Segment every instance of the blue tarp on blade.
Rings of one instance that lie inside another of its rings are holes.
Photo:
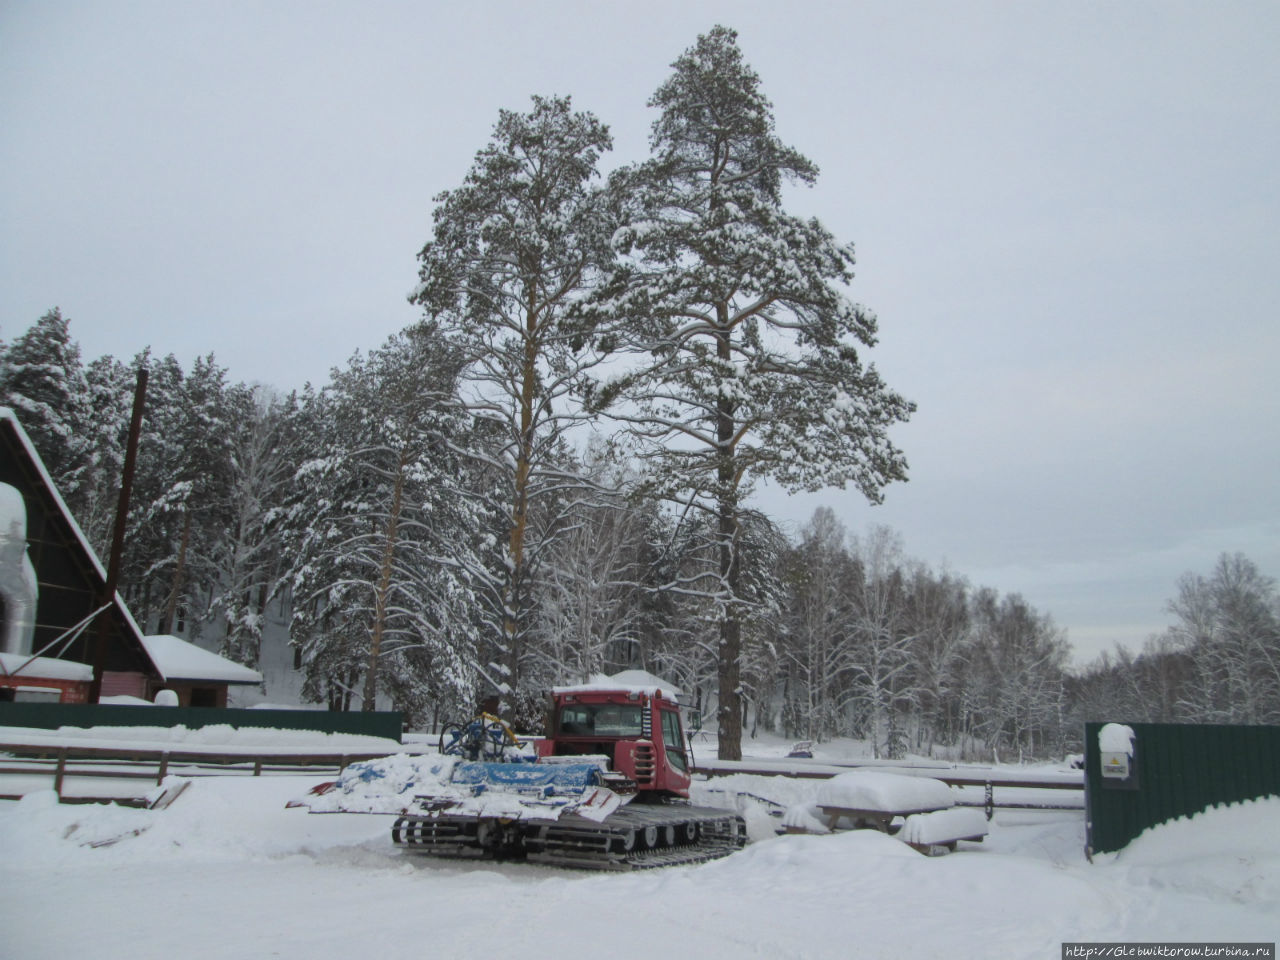
[[[601,784],[600,766],[591,763],[546,765],[492,762],[459,762],[454,769],[451,782],[460,785],[468,785],[482,789],[489,788],[529,795],[548,796],[568,796],[581,795],[587,788]]]

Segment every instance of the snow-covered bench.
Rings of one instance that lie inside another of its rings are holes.
[[[985,817],[980,811],[956,808],[953,794],[945,783],[931,778],[914,777],[868,770],[854,770],[826,781],[819,790],[815,806],[825,820],[826,830],[835,830],[843,821],[854,829],[869,828],[897,836],[926,854],[936,847],[953,849],[959,840],[981,840],[987,833]],[[786,825],[797,833],[803,828],[804,818],[797,816],[795,823]],[[901,817],[902,824],[894,824]]]
[[[817,804],[827,818],[829,827],[834,830],[842,819],[849,821],[854,828],[871,827],[886,833],[892,833],[892,822],[895,818],[946,809],[954,806],[954,799],[948,786],[940,781],[929,778],[920,778],[860,769],[841,774],[823,783],[818,793]]]
[[[986,815],[979,809],[955,807],[932,812],[915,814],[907,816],[896,836],[904,842],[923,853],[932,854],[943,848],[954,851],[959,840],[981,842],[988,833]]]

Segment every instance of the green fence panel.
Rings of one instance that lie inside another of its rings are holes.
[[[1120,849],[1148,828],[1179,817],[1192,815],[1211,807],[1280,794],[1280,727],[1258,726],[1127,723],[1136,736],[1133,762],[1136,790],[1116,787],[1102,778],[1098,735],[1103,723],[1085,724],[1087,844],[1092,852],[1112,852]]]
[[[267,728],[351,734],[384,738],[400,742],[403,728],[402,713],[393,711],[371,712],[351,712],[217,708],[209,707],[177,707],[0,702],[0,726],[46,729],[104,726],[173,727],[182,726],[193,729],[217,725],[228,725],[235,728]]]

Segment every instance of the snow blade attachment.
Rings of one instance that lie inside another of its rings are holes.
[[[443,811],[437,814],[409,815],[399,817],[391,830],[394,843],[417,852],[446,857],[520,859],[557,866],[609,870],[629,870],[702,862],[726,856],[743,847],[747,839],[744,818],[729,811],[677,803],[663,804],[634,803],[613,812],[600,822],[573,812],[552,820],[462,816]]]

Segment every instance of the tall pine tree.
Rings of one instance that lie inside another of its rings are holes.
[[[500,495],[508,518],[504,535],[505,555],[486,604],[492,657],[489,669],[509,711],[516,712],[533,691],[522,690],[522,674],[530,660],[527,649],[537,618],[531,572],[557,526],[544,514],[563,498],[566,486],[583,486],[565,467],[563,435],[577,418],[573,392],[584,370],[598,360],[567,315],[610,259],[609,232],[594,180],[599,155],[612,147],[607,128],[588,112],[573,112],[569,98],[535,98],[528,114],[502,111],[489,144],[479,152],[462,186],[437,197],[433,237],[420,252],[421,282],[412,298],[443,325],[464,350],[463,395],[471,412],[491,425],[498,449],[477,450],[507,489]]]
[[[39,453],[55,484],[75,513],[91,459],[86,431],[89,423],[88,392],[78,344],[70,338],[68,322],[56,307],[46,313],[28,330],[11,343],[0,359],[0,403],[13,409]]]
[[[767,478],[792,491],[853,484],[873,502],[887,483],[906,478],[906,461],[887,436],[889,427],[908,418],[914,406],[886,388],[874,367],[863,366],[857,348],[875,343],[876,317],[844,295],[854,264],[852,247],[838,243],[818,221],[791,217],[782,208],[783,181],[814,182],[817,167],[775,136],[771,105],[760,90],[760,79],[744,62],[732,30],[716,26],[673,64],[674,72],[649,102],[661,112],[652,129],[650,161],[617,174],[612,185],[629,222],[614,235],[615,249],[626,258],[585,314],[596,323],[622,323],[619,343],[637,358],[634,368],[599,388],[594,403],[626,423],[643,445],[659,494],[709,515],[715,525],[714,598],[718,606],[719,756],[740,758],[742,625],[747,614],[741,538],[744,504],[755,482]]]

